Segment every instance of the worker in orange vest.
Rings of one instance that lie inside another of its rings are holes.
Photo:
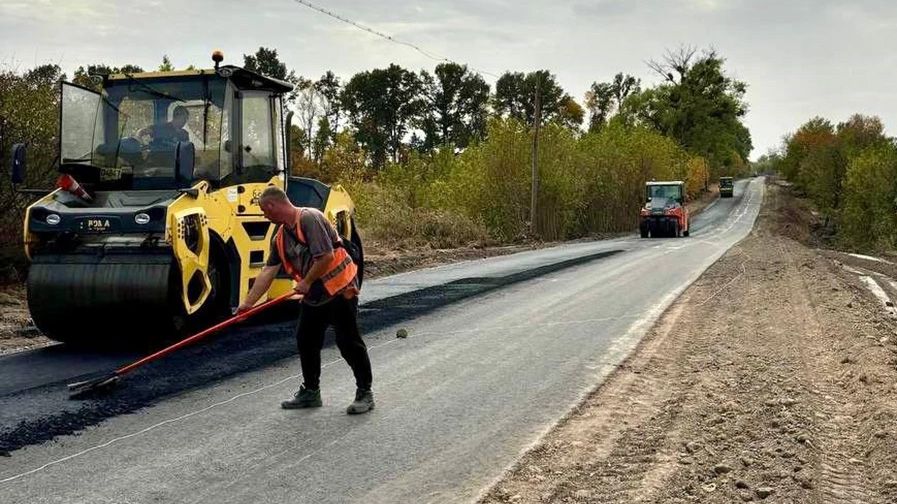
[[[313,208],[295,207],[280,188],[269,186],[260,195],[259,204],[266,218],[279,226],[273,238],[268,262],[256,279],[245,300],[238,308],[238,313],[250,309],[268,289],[281,268],[297,281],[295,290],[303,296],[301,312],[296,331],[296,336],[303,378],[303,384],[291,399],[282,402],[281,406],[286,409],[322,407],[320,390],[321,354],[326,327],[333,326],[339,351],[354,373],[357,389],[355,399],[346,411],[350,414],[366,413],[374,408],[371,366],[366,346],[359,332],[357,321],[358,292],[357,269],[336,230],[320,211]]]

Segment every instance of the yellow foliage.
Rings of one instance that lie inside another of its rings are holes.
[[[696,196],[707,183],[709,171],[706,161],[689,155],[674,141],[648,129],[611,125],[598,132],[578,136],[567,128],[550,124],[541,129],[538,157],[539,177],[538,210],[535,229],[530,229],[532,133],[526,125],[510,119],[494,119],[488,124],[488,139],[457,154],[448,148],[430,155],[412,155],[405,163],[389,165],[369,183],[358,178],[352,183],[344,183],[358,202],[360,225],[378,239],[405,243],[434,241],[440,245],[478,243],[491,239],[502,242],[518,240],[535,232],[536,237],[549,240],[573,238],[599,232],[628,231],[635,228],[644,196],[644,183],[649,180],[687,180],[689,195]]]
[[[695,156],[688,160],[687,165],[686,190],[689,197],[694,198],[700,195],[700,193],[707,189],[710,177],[710,172],[709,167],[705,159],[700,156]]]

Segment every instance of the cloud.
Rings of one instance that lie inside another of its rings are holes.
[[[581,97],[592,81],[606,81],[620,71],[640,76],[646,86],[658,80],[644,64],[685,43],[699,48],[714,47],[727,59],[726,69],[749,84],[747,99],[752,107],[746,119],[754,138],[757,153],[761,153],[812,115],[822,114],[838,122],[855,110],[880,114],[887,123],[897,120],[897,100],[890,89],[897,78],[897,2],[890,0],[843,1],[839,0],[458,0],[399,1],[319,0],[321,6],[436,53],[487,71],[550,69],[572,96]],[[285,62],[299,74],[316,77],[331,69],[345,80],[356,72],[395,63],[413,69],[432,69],[436,62],[404,46],[392,44],[288,0],[249,3],[242,0],[120,0],[111,3],[93,0],[0,0],[0,61],[16,60],[27,66],[58,61],[70,75],[76,66],[102,62],[117,65],[132,63],[153,69],[167,53],[176,66],[210,65],[209,54],[213,48],[223,49],[228,63],[242,63],[242,56],[263,46],[276,48]]]

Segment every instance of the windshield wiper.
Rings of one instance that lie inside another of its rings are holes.
[[[157,97],[173,100],[181,102],[185,102],[185,100],[158,90],[139,80],[135,78],[130,74],[124,73],[125,76],[130,82],[135,84],[142,88],[145,91]]]

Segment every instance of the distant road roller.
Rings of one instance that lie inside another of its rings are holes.
[[[315,180],[289,176],[290,113],[286,113],[284,97],[294,86],[236,66],[220,65],[222,56],[214,53],[215,69],[96,76],[98,92],[70,83],[61,83],[59,186],[28,207],[24,222],[25,253],[30,262],[27,284],[28,302],[33,320],[42,333],[58,341],[87,344],[110,338],[127,343],[129,339],[160,338],[219,319],[242,301],[266,261],[275,227],[264,219],[257,198],[268,184],[283,187],[295,205],[319,208],[334,223],[341,236],[362,251],[352,199],[340,185],[329,186]],[[22,183],[26,167],[25,145],[14,146],[12,182]],[[285,275],[276,280],[268,295],[277,296],[292,288],[292,279]]]
[[[719,189],[720,197],[723,198],[729,197],[729,198],[733,197],[734,191],[734,181],[733,177],[724,176],[719,178]]]

